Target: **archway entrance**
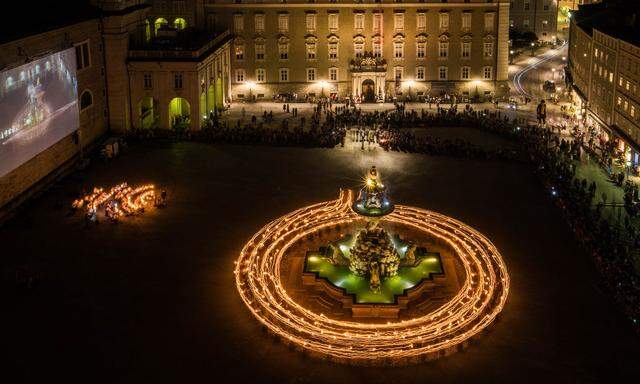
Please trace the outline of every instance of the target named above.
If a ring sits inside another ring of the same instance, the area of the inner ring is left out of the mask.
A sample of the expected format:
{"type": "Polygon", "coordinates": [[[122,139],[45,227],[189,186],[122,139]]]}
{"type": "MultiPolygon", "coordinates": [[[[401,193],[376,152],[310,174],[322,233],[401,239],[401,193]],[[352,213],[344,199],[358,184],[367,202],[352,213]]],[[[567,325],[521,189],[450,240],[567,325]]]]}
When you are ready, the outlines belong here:
{"type": "Polygon", "coordinates": [[[186,22],[184,18],[176,18],[174,21],[174,27],[179,30],[185,29],[186,27],[186,22]]]}
{"type": "Polygon", "coordinates": [[[139,103],[138,108],[140,128],[145,129],[157,128],[157,121],[156,110],[157,102],[151,97],[144,97],[139,103]]]}
{"type": "Polygon", "coordinates": [[[145,20],[145,40],[147,43],[151,40],[152,36],[151,31],[151,25],[149,21],[150,20],[145,20]]]}
{"type": "Polygon", "coordinates": [[[208,116],[207,113],[207,96],[205,91],[202,91],[200,96],[199,105],[199,120],[201,124],[203,123],[208,116]]]}
{"type": "Polygon", "coordinates": [[[366,102],[370,103],[375,102],[375,84],[373,80],[369,79],[362,81],[362,93],[363,101],[366,102]]]}
{"type": "Polygon", "coordinates": [[[214,85],[215,84],[211,83],[208,88],[207,92],[208,94],[207,98],[208,96],[207,115],[208,115],[214,111],[215,107],[215,90],[214,85]]]}
{"type": "Polygon", "coordinates": [[[190,125],[190,106],[187,100],[180,97],[175,97],[169,104],[169,117],[170,127],[175,129],[182,130],[187,129],[190,125]]]}
{"type": "Polygon", "coordinates": [[[220,111],[222,110],[224,105],[223,102],[223,82],[221,77],[217,77],[216,84],[215,89],[216,87],[215,100],[217,109],[220,111]]]}
{"type": "Polygon", "coordinates": [[[157,18],[154,23],[154,31],[156,35],[157,36],[159,29],[160,29],[167,26],[168,25],[168,21],[164,18],[157,18]]]}

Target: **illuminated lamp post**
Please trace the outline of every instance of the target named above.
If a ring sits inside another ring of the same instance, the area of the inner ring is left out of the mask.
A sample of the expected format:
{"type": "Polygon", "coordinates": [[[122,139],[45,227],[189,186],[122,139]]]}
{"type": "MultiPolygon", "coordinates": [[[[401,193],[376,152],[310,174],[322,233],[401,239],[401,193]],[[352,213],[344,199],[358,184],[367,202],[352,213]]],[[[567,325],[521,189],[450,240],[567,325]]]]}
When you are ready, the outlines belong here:
{"type": "Polygon", "coordinates": [[[408,96],[410,100],[411,98],[411,90],[415,83],[413,80],[409,80],[405,82],[405,84],[408,88],[408,96]]]}
{"type": "Polygon", "coordinates": [[[535,56],[535,42],[531,42],[530,47],[531,45],[531,55],[532,57],[535,56]]]}
{"type": "Polygon", "coordinates": [[[328,84],[327,81],[323,80],[322,80],[317,83],[317,84],[321,89],[320,97],[322,98],[326,97],[324,95],[324,88],[329,85],[328,84]]]}
{"type": "Polygon", "coordinates": [[[249,100],[252,101],[253,101],[253,96],[252,92],[256,87],[256,83],[252,81],[246,81],[245,84],[249,90],[249,100]]]}
{"type": "Polygon", "coordinates": [[[553,79],[555,82],[556,78],[556,68],[552,68],[553,79]]]}
{"type": "Polygon", "coordinates": [[[513,59],[515,52],[514,50],[510,50],[509,53],[509,64],[513,64],[513,59]]]}
{"type": "Polygon", "coordinates": [[[469,83],[470,84],[469,93],[469,98],[470,100],[474,100],[475,99],[475,95],[477,95],[479,100],[479,94],[478,85],[480,84],[480,80],[474,80],[469,83]],[[471,92],[471,88],[472,86],[475,87],[475,93],[472,94],[471,92]]]}

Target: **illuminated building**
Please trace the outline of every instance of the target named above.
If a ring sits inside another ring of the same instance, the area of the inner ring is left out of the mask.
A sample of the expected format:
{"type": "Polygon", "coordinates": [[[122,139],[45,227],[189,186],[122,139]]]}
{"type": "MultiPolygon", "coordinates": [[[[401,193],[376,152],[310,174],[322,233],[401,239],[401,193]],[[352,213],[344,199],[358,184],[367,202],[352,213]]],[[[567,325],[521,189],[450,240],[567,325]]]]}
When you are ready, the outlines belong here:
{"type": "Polygon", "coordinates": [[[508,37],[509,1],[455,0],[444,2],[431,0],[395,2],[389,0],[371,1],[257,1],[253,0],[202,2],[204,23],[207,29],[230,30],[234,36],[232,51],[232,95],[234,99],[270,100],[275,96],[299,97],[358,97],[365,101],[388,100],[394,97],[403,100],[408,97],[414,100],[420,96],[456,93],[460,96],[479,96],[501,95],[505,91],[508,78],[508,37]]]}
{"type": "Polygon", "coordinates": [[[558,0],[511,0],[510,9],[510,27],[523,32],[528,31],[534,32],[539,39],[545,41],[554,41],[557,36],[558,0]]]}
{"type": "Polygon", "coordinates": [[[596,129],[604,138],[617,140],[618,148],[623,154],[627,167],[633,172],[637,172],[637,168],[640,163],[640,75],[638,71],[640,67],[640,44],[637,18],[640,14],[638,4],[617,6],[616,2],[584,5],[573,13],[571,20],[568,63],[569,77],[572,84],[572,98],[578,109],[579,116],[587,125],[596,129]]]}
{"type": "MultiPolygon", "coordinates": [[[[154,2],[143,0],[119,0],[109,1],[75,0],[62,7],[51,0],[51,5],[15,23],[3,23],[0,38],[0,115],[8,121],[1,120],[0,137],[4,144],[9,140],[19,140],[13,136],[22,128],[31,128],[38,125],[43,134],[32,134],[37,138],[28,148],[35,153],[0,176],[0,219],[4,218],[25,200],[69,171],[86,150],[90,149],[108,132],[121,134],[133,129],[158,128],[199,129],[203,122],[231,102],[230,93],[230,33],[223,31],[208,32],[195,27],[194,17],[177,17],[172,10],[191,12],[197,7],[194,1],[187,6],[184,1],[168,2],[154,2]],[[43,125],[51,111],[43,98],[51,103],[55,99],[52,94],[40,90],[40,77],[52,71],[40,66],[52,64],[46,57],[61,52],[75,54],[75,68],[70,68],[68,82],[77,94],[71,107],[79,116],[49,128],[43,125]],[[146,21],[153,9],[162,10],[172,23],[159,22],[152,27],[146,21]],[[15,102],[28,98],[30,104],[25,112],[15,102]],[[14,119],[13,113],[21,114],[21,119],[14,119]],[[24,64],[31,67],[19,70],[24,64]],[[171,11],[166,7],[171,2],[171,11]]],[[[8,159],[0,158],[1,164],[6,167],[8,159]]]]}
{"type": "Polygon", "coordinates": [[[107,72],[107,81],[109,85],[109,115],[112,129],[122,132],[132,129],[164,128],[184,130],[198,130],[205,120],[230,104],[230,35],[225,30],[209,31],[195,22],[199,1],[162,1],[122,0],[101,4],[104,29],[105,48],[109,53],[106,58],[107,72]],[[162,17],[155,17],[156,13],[161,13],[162,17]]]}

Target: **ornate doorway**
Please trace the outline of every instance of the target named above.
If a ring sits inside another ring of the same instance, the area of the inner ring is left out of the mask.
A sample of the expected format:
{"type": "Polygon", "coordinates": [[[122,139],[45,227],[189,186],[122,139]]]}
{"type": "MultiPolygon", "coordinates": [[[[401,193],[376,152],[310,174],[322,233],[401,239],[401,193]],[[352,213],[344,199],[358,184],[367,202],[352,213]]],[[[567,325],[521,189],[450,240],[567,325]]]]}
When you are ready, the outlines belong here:
{"type": "Polygon", "coordinates": [[[350,65],[350,69],[352,77],[352,95],[355,97],[361,97],[363,102],[372,102],[381,101],[385,99],[386,85],[387,66],[385,58],[375,57],[370,53],[366,53],[361,57],[357,57],[351,60],[350,65]]]}
{"type": "Polygon", "coordinates": [[[375,85],[374,81],[370,79],[367,79],[362,82],[362,97],[364,102],[371,103],[376,101],[375,92],[375,85]]]}

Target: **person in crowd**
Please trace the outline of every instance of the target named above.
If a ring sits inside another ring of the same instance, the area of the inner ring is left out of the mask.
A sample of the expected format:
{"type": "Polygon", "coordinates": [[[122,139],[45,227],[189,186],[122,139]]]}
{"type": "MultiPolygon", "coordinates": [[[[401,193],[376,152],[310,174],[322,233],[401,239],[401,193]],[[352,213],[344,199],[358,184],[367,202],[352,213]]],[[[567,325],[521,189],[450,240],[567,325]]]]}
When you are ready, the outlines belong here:
{"type": "Polygon", "coordinates": [[[536,112],[538,124],[545,125],[546,123],[547,108],[544,100],[541,100],[536,109],[536,112]]]}

